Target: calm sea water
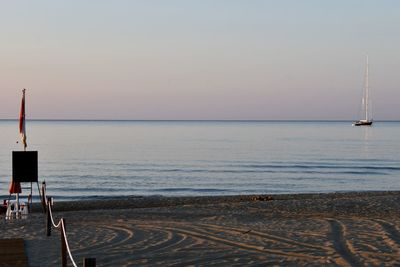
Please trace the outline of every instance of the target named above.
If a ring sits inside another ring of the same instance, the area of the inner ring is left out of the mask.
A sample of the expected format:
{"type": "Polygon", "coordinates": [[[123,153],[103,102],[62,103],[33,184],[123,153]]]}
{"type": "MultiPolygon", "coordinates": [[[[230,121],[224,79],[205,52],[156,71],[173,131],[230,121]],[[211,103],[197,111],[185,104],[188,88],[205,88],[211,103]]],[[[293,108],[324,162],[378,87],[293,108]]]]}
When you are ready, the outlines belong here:
{"type": "MultiPolygon", "coordinates": [[[[324,192],[362,190],[400,190],[400,122],[376,122],[373,127],[352,127],[350,122],[265,122],[243,121],[27,121],[28,150],[39,150],[39,170],[40,180],[47,180],[49,194],[59,199],[70,199],[128,195],[203,195],[324,192]]],[[[0,121],[0,197],[6,197],[11,174],[11,150],[21,150],[21,144],[15,144],[18,139],[18,121],[0,121]]]]}

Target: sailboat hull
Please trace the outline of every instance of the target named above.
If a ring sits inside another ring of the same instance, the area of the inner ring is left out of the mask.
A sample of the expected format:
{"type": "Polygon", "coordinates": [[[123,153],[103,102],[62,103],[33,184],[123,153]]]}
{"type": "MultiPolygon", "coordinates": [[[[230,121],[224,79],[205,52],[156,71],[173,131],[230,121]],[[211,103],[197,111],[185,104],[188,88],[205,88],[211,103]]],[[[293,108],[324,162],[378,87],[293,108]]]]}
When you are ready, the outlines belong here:
{"type": "Polygon", "coordinates": [[[373,122],[371,121],[357,121],[353,123],[353,126],[371,126],[373,122]]]}

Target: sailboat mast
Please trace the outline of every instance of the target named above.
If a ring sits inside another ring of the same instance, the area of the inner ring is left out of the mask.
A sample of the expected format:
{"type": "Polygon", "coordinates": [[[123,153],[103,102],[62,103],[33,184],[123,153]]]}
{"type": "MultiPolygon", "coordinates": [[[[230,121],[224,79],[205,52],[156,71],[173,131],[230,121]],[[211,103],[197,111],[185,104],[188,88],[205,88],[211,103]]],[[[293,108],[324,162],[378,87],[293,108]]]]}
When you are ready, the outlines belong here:
{"type": "MultiPolygon", "coordinates": [[[[369,59],[367,54],[366,57],[366,62],[364,87],[363,89],[362,108],[361,113],[363,113],[364,113],[365,117],[353,123],[354,126],[371,126],[373,122],[371,118],[371,114],[369,114],[369,107],[370,103],[369,98],[370,91],[369,82],[369,59]]],[[[362,117],[364,116],[361,114],[361,118],[362,117]]]]}
{"type": "Polygon", "coordinates": [[[368,114],[369,96],[369,65],[368,54],[366,57],[366,64],[365,85],[365,120],[368,121],[368,114]]]}

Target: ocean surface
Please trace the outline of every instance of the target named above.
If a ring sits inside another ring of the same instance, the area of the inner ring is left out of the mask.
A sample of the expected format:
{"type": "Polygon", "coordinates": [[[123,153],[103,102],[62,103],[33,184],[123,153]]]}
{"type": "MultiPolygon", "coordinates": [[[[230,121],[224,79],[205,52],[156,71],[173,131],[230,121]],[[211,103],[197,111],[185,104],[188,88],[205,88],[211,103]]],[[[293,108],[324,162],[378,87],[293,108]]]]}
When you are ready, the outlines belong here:
{"type": "MultiPolygon", "coordinates": [[[[262,194],[321,192],[400,190],[400,122],[375,122],[373,127],[352,127],[351,122],[289,121],[27,121],[28,150],[39,150],[39,171],[40,181],[46,180],[48,194],[60,200],[132,195],[157,195],[180,196],[210,195],[262,194]]],[[[0,199],[8,197],[8,186],[11,179],[12,150],[23,150],[18,132],[18,121],[2,120],[0,124],[0,199]]],[[[38,194],[35,186],[34,194],[38,194]]]]}

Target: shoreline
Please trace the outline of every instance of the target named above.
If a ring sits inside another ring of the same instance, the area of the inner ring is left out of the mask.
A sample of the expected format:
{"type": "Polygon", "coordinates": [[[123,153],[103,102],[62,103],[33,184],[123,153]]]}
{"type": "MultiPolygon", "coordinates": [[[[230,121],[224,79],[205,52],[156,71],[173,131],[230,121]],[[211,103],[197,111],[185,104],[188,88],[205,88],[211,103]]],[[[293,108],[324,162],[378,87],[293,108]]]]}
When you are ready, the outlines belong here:
{"type": "MultiPolygon", "coordinates": [[[[284,202],[296,203],[307,206],[317,204],[313,202],[330,203],[331,210],[335,208],[333,204],[338,203],[347,202],[351,200],[358,200],[358,206],[363,204],[367,206],[371,206],[371,212],[380,212],[368,203],[371,198],[398,198],[400,203],[400,191],[356,191],[352,192],[316,193],[294,194],[266,194],[244,195],[214,196],[142,196],[112,197],[94,200],[57,201],[55,198],[54,201],[53,212],[73,211],[96,210],[125,209],[134,209],[157,208],[192,205],[198,206],[205,205],[211,205],[227,203],[233,203],[231,204],[246,202],[268,202],[272,206],[280,205],[284,202]]],[[[32,212],[41,212],[42,208],[40,203],[33,203],[32,212]]],[[[329,207],[325,207],[324,211],[329,212],[329,207]]]]}

